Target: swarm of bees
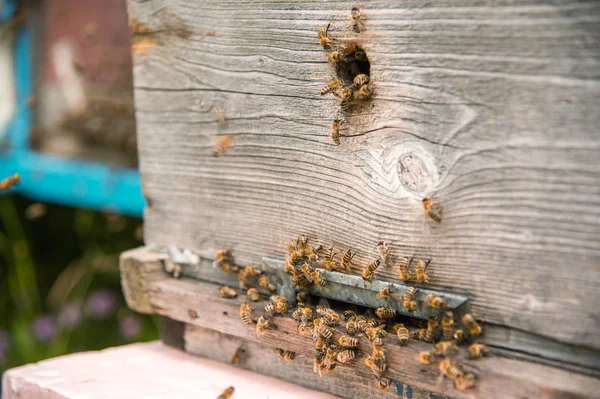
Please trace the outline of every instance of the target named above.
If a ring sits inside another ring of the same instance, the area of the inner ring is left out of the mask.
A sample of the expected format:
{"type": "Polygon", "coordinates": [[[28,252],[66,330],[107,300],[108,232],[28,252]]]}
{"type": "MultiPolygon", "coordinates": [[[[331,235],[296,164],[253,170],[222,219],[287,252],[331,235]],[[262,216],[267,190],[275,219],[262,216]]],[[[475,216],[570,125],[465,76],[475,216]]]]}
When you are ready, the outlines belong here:
{"type": "MultiPolygon", "coordinates": [[[[332,94],[340,100],[340,115],[347,114],[355,103],[368,100],[373,96],[374,88],[369,75],[370,65],[365,51],[361,44],[354,39],[331,38],[329,34],[331,23],[325,28],[318,29],[317,34],[320,44],[327,53],[327,59],[333,70],[336,77],[320,91],[321,95],[332,94]]],[[[357,7],[353,7],[351,11],[351,33],[361,33],[364,29],[365,14],[357,7]]],[[[336,145],[340,145],[340,130],[345,120],[338,116],[333,121],[329,136],[336,145]]]]}

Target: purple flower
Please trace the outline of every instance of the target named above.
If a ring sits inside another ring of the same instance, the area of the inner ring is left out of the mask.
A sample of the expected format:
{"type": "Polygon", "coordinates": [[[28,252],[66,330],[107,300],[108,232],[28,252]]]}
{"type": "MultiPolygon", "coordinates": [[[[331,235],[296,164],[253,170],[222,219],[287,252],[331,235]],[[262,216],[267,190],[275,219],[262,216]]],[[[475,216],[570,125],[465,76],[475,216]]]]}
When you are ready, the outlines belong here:
{"type": "Polygon", "coordinates": [[[3,329],[0,329],[0,364],[4,363],[6,360],[9,344],[9,335],[7,331],[3,329]]]}
{"type": "Polygon", "coordinates": [[[55,320],[53,316],[49,315],[42,315],[35,319],[33,325],[33,330],[34,334],[39,341],[44,342],[50,341],[55,336],[57,332],[57,328],[55,320]]]}
{"type": "Polygon", "coordinates": [[[99,319],[105,319],[114,313],[117,307],[117,299],[116,295],[113,291],[105,290],[99,290],[90,294],[87,299],[85,305],[85,312],[90,316],[99,319]]]}
{"type": "Polygon", "coordinates": [[[66,303],[61,309],[59,313],[57,318],[57,322],[59,327],[68,329],[72,329],[76,327],[80,324],[82,317],[81,305],[77,303],[66,303]]]}
{"type": "Polygon", "coordinates": [[[142,324],[140,318],[134,315],[129,315],[122,318],[120,322],[120,332],[122,336],[127,339],[132,339],[137,337],[141,332],[142,328],[142,324]]]}

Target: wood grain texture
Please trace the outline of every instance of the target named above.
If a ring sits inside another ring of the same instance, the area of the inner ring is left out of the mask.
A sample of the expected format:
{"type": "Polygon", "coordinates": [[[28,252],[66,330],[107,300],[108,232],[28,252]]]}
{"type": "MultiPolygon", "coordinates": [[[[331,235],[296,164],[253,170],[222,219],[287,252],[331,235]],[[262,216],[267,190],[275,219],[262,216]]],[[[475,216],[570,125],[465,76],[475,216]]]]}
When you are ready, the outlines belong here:
{"type": "MultiPolygon", "coordinates": [[[[145,213],[145,236],[148,242],[200,250],[231,248],[240,263],[259,262],[262,256],[284,259],[285,242],[302,233],[344,250],[350,246],[358,250],[354,272],[376,256],[375,242],[385,239],[395,254],[431,258],[431,284],[471,294],[474,313],[489,323],[588,348],[600,349],[600,266],[600,134],[600,3],[592,1],[500,1],[484,5],[470,0],[443,0],[432,3],[371,1],[364,5],[367,30],[359,35],[369,56],[376,93],[371,105],[354,113],[343,129],[341,146],[334,146],[326,135],[339,104],[332,98],[319,96],[319,90],[332,76],[314,32],[333,20],[332,37],[346,35],[351,1],[129,1],[129,12],[147,27],[168,34],[178,21],[190,31],[186,37],[173,35],[134,60],[135,99],[144,192],[150,204],[145,213]],[[425,220],[420,199],[431,194],[444,208],[444,220],[439,226],[425,220]],[[231,135],[235,142],[223,157],[211,157],[211,145],[222,135],[231,135]],[[222,107],[228,123],[221,126],[214,111],[222,107]]],[[[397,268],[381,269],[381,278],[394,280],[397,268]]]]}
{"type": "MultiPolygon", "coordinates": [[[[439,373],[435,366],[423,366],[416,358],[419,351],[431,349],[431,345],[420,342],[412,342],[406,347],[397,346],[395,338],[388,338],[386,344],[386,355],[389,367],[387,376],[398,382],[441,395],[446,395],[456,398],[557,398],[565,395],[575,397],[596,397],[600,389],[600,379],[584,376],[571,372],[529,362],[495,356],[474,362],[467,362],[466,366],[480,377],[480,383],[474,391],[456,391],[450,381],[439,382],[439,373]]],[[[147,274],[141,276],[145,281],[146,292],[152,313],[156,313],[193,326],[209,329],[273,348],[285,345],[284,349],[291,350],[308,359],[314,354],[313,341],[297,334],[296,322],[289,317],[275,317],[276,330],[268,330],[266,334],[259,337],[254,330],[243,324],[239,316],[239,306],[245,299],[243,294],[234,299],[221,299],[217,293],[219,285],[185,278],[178,280],[158,272],[161,267],[154,262],[152,267],[144,268],[147,274]]],[[[350,366],[339,366],[335,373],[354,383],[375,378],[364,364],[362,353],[350,366]]],[[[304,372],[295,374],[294,382],[307,385],[314,384],[314,376],[303,377],[304,372]]],[[[191,329],[186,325],[184,332],[185,348],[193,348],[185,337],[191,329]]],[[[264,301],[253,305],[257,310],[254,315],[259,316],[264,301]]],[[[365,337],[361,339],[361,348],[369,347],[365,337]]],[[[139,301],[132,301],[127,304],[135,310],[139,301]]],[[[145,301],[139,310],[146,312],[148,308],[145,301]]],[[[123,280],[134,274],[122,274],[123,280]]],[[[193,344],[196,352],[200,341],[193,344]]],[[[282,373],[280,378],[286,378],[289,374],[282,373]]],[[[321,387],[326,392],[328,384],[321,387]]],[[[350,389],[346,395],[353,394],[350,389]]],[[[217,351],[219,347],[210,347],[217,351]]]]}

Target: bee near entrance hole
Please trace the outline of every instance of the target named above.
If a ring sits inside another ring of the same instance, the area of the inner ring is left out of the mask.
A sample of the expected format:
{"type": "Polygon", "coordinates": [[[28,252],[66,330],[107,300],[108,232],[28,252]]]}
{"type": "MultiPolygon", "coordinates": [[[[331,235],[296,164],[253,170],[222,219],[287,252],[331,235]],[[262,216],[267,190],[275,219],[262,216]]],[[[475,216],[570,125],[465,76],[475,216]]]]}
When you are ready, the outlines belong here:
{"type": "Polygon", "coordinates": [[[365,51],[361,46],[354,42],[350,42],[340,50],[339,50],[342,54],[338,62],[334,63],[334,70],[337,77],[341,81],[344,86],[349,86],[354,84],[354,80],[356,76],[363,74],[370,77],[370,63],[365,51]]]}

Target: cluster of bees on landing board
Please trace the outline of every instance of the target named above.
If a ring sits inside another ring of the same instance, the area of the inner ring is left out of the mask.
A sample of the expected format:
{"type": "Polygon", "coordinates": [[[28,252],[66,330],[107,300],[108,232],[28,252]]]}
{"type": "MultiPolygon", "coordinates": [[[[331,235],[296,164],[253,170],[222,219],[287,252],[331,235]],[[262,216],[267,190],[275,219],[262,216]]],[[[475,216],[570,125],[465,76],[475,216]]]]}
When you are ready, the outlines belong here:
{"type": "MultiPolygon", "coordinates": [[[[327,53],[327,59],[333,70],[336,77],[326,86],[321,91],[321,95],[332,94],[340,100],[340,109],[331,126],[330,137],[336,145],[340,145],[340,131],[344,121],[343,116],[347,114],[355,104],[369,100],[373,96],[374,86],[370,78],[370,64],[364,49],[356,39],[333,38],[329,36],[331,22],[325,28],[318,29],[317,34],[320,44],[327,53]]],[[[353,7],[351,11],[351,32],[360,33],[364,30],[364,13],[357,7],[353,7]]]]}
{"type": "MultiPolygon", "coordinates": [[[[364,363],[374,374],[379,389],[387,390],[392,382],[386,375],[388,368],[384,340],[390,334],[396,336],[399,345],[407,345],[411,339],[432,343],[432,350],[418,353],[418,360],[425,365],[437,364],[442,375],[453,381],[456,388],[462,390],[474,387],[477,382],[476,374],[465,370],[463,363],[456,360],[460,346],[466,345],[469,358],[476,359],[488,354],[488,350],[483,344],[476,342],[483,332],[482,327],[471,314],[465,314],[457,321],[453,312],[447,309],[447,304],[444,298],[431,294],[426,296],[423,305],[416,300],[417,287],[409,287],[401,297],[396,297],[393,285],[385,286],[376,296],[382,302],[380,307],[362,312],[355,308],[338,312],[322,301],[313,306],[307,289],[314,285],[323,286],[328,284],[318,268],[350,272],[354,254],[350,249],[340,256],[331,247],[327,250],[321,245],[309,245],[308,237],[302,236],[288,244],[288,256],[285,263],[285,270],[292,278],[292,285],[296,290],[297,305],[293,309],[286,298],[274,294],[275,288],[262,270],[249,266],[242,268],[236,266],[229,251],[219,251],[214,263],[225,272],[236,275],[242,288],[247,289],[247,299],[240,307],[240,317],[243,323],[254,329],[258,336],[263,336],[268,329],[276,329],[274,317],[285,317],[290,312],[297,325],[297,333],[313,340],[315,347],[314,371],[321,376],[333,373],[338,365],[353,365],[362,354],[364,363]],[[409,314],[422,306],[426,307],[430,316],[426,323],[417,328],[408,328],[403,320],[399,320],[395,308],[390,306],[390,301],[399,301],[409,314]],[[262,300],[257,287],[272,294],[262,313],[255,316],[255,307],[251,304],[262,300]]],[[[424,285],[429,282],[428,268],[430,261],[405,257],[398,260],[399,278],[406,282],[414,281],[424,285]]],[[[392,267],[392,257],[386,243],[381,241],[377,243],[379,257],[366,265],[361,273],[364,280],[371,280],[379,267],[392,267]]],[[[284,360],[291,361],[297,356],[294,352],[277,347],[276,354],[284,360]]],[[[225,286],[218,289],[222,298],[233,298],[238,295],[235,289],[225,286]]],[[[240,364],[246,352],[242,348],[238,348],[231,360],[233,364],[240,364]]]]}

